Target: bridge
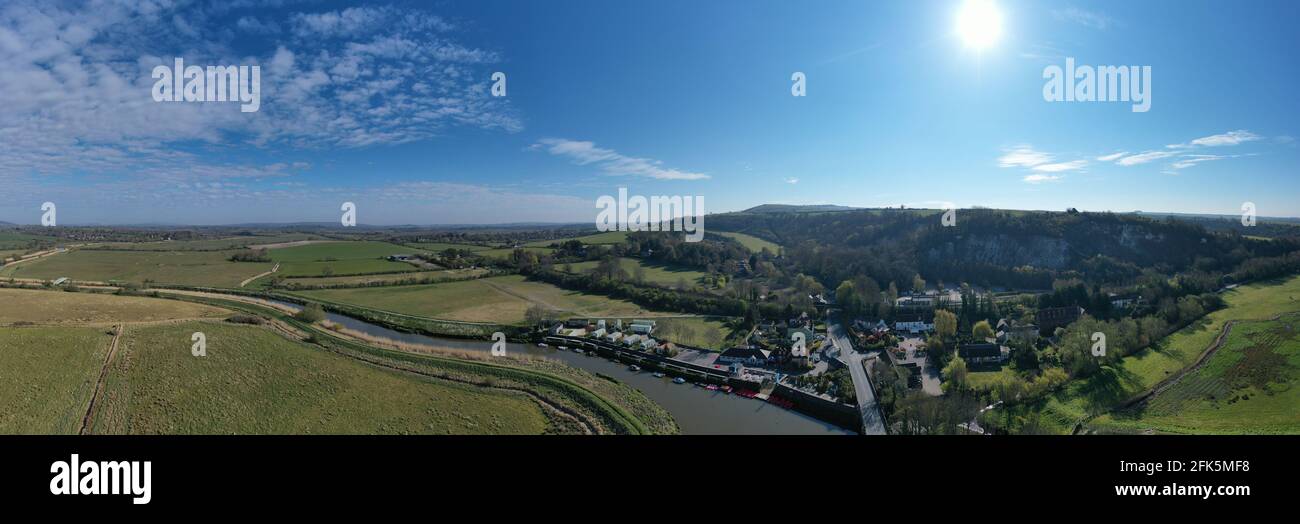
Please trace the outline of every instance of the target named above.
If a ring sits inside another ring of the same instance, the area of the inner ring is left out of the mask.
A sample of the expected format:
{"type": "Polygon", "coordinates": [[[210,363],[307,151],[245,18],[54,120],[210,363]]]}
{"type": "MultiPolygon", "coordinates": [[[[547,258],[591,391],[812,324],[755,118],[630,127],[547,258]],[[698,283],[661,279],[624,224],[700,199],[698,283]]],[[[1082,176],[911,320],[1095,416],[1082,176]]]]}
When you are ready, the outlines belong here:
{"type": "Polygon", "coordinates": [[[864,435],[886,435],[886,428],[869,377],[862,364],[866,354],[859,353],[854,347],[845,329],[839,324],[838,320],[833,317],[827,321],[828,331],[828,338],[838,350],[840,359],[849,369],[855,389],[859,412],[862,422],[860,432],[864,435]]]}

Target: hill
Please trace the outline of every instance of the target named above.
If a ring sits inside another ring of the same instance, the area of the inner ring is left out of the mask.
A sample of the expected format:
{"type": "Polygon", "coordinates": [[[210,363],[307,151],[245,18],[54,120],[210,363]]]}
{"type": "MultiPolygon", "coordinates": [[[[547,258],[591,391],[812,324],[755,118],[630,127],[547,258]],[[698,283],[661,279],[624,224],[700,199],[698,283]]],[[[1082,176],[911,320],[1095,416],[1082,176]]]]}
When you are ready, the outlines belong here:
{"type": "Polygon", "coordinates": [[[762,204],[742,211],[741,213],[763,213],[776,214],[799,213],[813,213],[828,212],[851,211],[857,209],[851,207],[835,205],[796,205],[774,204],[762,204]]]}

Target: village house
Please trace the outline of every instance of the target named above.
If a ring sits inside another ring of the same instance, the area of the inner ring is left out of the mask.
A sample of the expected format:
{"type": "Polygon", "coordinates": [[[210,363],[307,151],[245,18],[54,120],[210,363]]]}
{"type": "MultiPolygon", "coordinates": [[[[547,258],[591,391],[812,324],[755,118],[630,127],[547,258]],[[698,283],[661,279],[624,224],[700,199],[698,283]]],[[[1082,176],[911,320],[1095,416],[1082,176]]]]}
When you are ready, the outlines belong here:
{"type": "Polygon", "coordinates": [[[1037,311],[1035,318],[1042,334],[1051,334],[1059,327],[1064,327],[1077,320],[1084,314],[1084,308],[1077,306],[1044,308],[1037,311]]]}
{"type": "Polygon", "coordinates": [[[1000,363],[1006,360],[1009,356],[1009,348],[998,344],[988,343],[977,343],[973,344],[963,344],[958,347],[958,356],[969,364],[985,364],[1000,363]]]}
{"type": "Polygon", "coordinates": [[[729,364],[734,363],[738,363],[750,366],[760,366],[766,364],[771,354],[769,351],[750,346],[743,347],[734,347],[726,350],[721,353],[718,358],[718,362],[729,364]]]}
{"type": "Polygon", "coordinates": [[[920,333],[932,331],[934,329],[933,316],[920,313],[909,313],[905,314],[901,314],[895,319],[894,330],[901,331],[912,333],[920,333]]]}
{"type": "Polygon", "coordinates": [[[1035,342],[1039,337],[1039,327],[1033,324],[1022,324],[1013,320],[1000,319],[996,328],[996,335],[998,344],[1005,344],[1014,341],[1021,341],[1035,342]]]}

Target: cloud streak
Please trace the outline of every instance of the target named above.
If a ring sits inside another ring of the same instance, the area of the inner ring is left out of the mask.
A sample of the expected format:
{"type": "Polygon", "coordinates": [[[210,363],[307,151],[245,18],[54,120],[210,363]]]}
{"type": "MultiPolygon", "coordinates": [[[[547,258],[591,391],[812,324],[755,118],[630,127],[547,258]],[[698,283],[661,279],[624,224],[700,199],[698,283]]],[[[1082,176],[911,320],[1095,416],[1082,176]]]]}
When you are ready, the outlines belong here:
{"type": "Polygon", "coordinates": [[[579,165],[594,165],[607,175],[618,176],[633,176],[661,180],[699,180],[711,178],[706,174],[663,167],[662,161],[644,158],[627,156],[610,149],[597,147],[594,142],[559,138],[545,138],[530,146],[531,150],[544,151],[552,155],[564,157],[579,165]]]}

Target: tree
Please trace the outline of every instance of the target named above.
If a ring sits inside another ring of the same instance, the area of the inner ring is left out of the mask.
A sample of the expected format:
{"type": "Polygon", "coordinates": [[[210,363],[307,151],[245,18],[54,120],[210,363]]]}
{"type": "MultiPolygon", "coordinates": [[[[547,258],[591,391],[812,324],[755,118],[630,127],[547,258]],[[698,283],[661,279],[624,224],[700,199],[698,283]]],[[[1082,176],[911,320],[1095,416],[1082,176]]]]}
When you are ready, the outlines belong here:
{"type": "Polygon", "coordinates": [[[536,326],[549,324],[554,317],[554,312],[544,306],[537,304],[533,304],[527,309],[525,314],[526,322],[530,325],[536,326]]]}
{"type": "Polygon", "coordinates": [[[925,290],[926,282],[919,274],[915,274],[912,281],[912,290],[916,293],[923,293],[925,290]]]}
{"type": "Polygon", "coordinates": [[[987,320],[981,320],[974,325],[972,329],[972,335],[975,340],[982,341],[995,336],[995,333],[987,320]]]}
{"type": "Polygon", "coordinates": [[[936,310],[934,320],[935,330],[939,337],[946,340],[955,336],[957,329],[957,320],[956,315],[949,311],[945,310],[936,310]]]}
{"type": "Polygon", "coordinates": [[[318,322],[327,318],[321,305],[314,303],[310,303],[294,315],[295,318],[303,322],[312,323],[318,322]]]}
{"type": "Polygon", "coordinates": [[[968,369],[964,360],[959,357],[955,357],[944,367],[943,371],[944,383],[941,385],[945,393],[962,391],[967,389],[968,379],[968,369]]]}

